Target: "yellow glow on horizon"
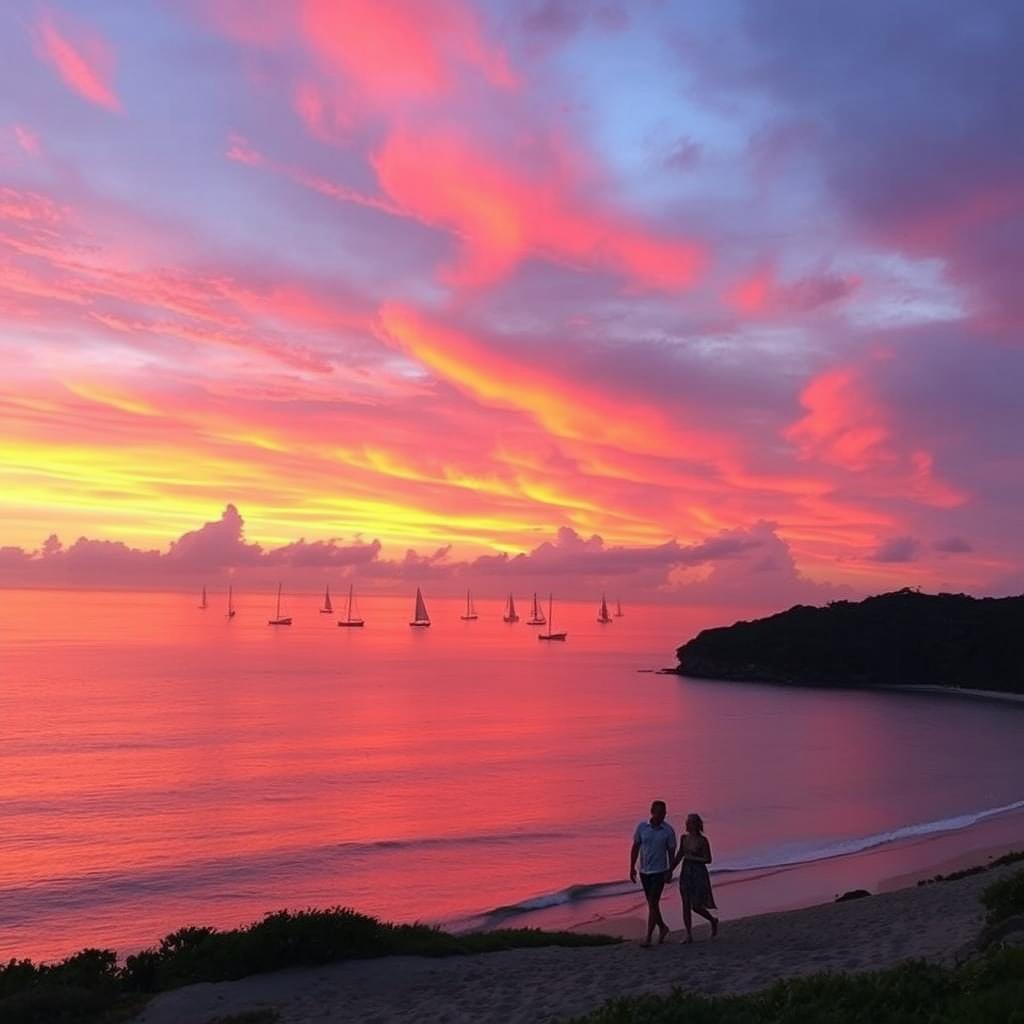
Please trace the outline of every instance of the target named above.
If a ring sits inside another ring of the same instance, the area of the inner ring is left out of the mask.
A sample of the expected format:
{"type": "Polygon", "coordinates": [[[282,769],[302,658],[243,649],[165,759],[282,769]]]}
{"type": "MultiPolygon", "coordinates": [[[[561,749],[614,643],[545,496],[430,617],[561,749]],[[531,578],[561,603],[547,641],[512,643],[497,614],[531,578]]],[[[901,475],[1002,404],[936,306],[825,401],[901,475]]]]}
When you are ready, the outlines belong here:
{"type": "Polygon", "coordinates": [[[135,397],[115,393],[102,387],[81,381],[64,381],[64,386],[72,393],[78,397],[125,412],[148,417],[160,416],[164,414],[149,403],[135,397]]]}

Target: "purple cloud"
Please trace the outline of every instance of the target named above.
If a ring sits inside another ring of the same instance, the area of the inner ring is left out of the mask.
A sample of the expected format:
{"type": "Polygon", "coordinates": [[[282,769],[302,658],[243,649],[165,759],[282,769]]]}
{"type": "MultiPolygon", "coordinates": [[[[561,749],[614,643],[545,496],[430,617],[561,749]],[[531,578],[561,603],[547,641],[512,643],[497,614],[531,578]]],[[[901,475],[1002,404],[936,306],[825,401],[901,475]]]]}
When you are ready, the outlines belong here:
{"type": "Polygon", "coordinates": [[[935,550],[946,553],[968,553],[974,550],[969,541],[962,537],[958,536],[951,536],[951,537],[934,542],[932,546],[935,550]]]}
{"type": "Polygon", "coordinates": [[[921,547],[920,542],[915,538],[908,536],[901,536],[892,538],[882,542],[871,557],[875,561],[885,563],[904,563],[914,561],[921,547]]]}

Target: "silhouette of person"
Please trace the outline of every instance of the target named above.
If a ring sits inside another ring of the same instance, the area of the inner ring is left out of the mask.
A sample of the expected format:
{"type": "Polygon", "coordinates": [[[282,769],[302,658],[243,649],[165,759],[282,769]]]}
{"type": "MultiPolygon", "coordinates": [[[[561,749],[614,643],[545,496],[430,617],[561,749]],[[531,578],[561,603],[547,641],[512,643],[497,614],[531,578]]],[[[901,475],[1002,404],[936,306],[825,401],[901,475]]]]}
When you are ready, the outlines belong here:
{"type": "Polygon", "coordinates": [[[640,945],[650,948],[655,927],[659,929],[659,943],[663,942],[670,930],[663,920],[660,910],[660,900],[665,884],[672,878],[672,865],[676,851],[677,841],[675,830],[665,820],[667,809],[664,801],[656,800],[651,804],[649,821],[639,823],[635,829],[630,856],[630,881],[637,882],[637,860],[640,856],[640,880],[648,906],[648,922],[646,940],[640,945]]]}
{"type": "Polygon", "coordinates": [[[708,911],[716,908],[707,865],[712,862],[711,846],[703,831],[703,822],[700,814],[692,813],[686,817],[685,831],[677,853],[671,861],[672,870],[681,862],[680,885],[684,926],[686,934],[685,943],[692,943],[692,912],[697,914],[710,922],[712,939],[717,935],[719,920],[708,911]]]}

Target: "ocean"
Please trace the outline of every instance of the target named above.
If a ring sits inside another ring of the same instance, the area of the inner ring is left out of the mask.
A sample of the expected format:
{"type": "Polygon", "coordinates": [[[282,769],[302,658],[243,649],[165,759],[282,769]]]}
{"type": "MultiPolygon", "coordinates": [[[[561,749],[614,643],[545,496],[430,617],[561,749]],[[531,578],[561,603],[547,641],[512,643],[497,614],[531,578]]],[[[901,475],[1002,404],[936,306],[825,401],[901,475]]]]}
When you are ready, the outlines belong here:
{"type": "Polygon", "coordinates": [[[541,643],[525,623],[529,594],[516,594],[522,622],[505,624],[500,600],[477,599],[478,621],[460,621],[465,599],[425,594],[434,625],[411,630],[412,595],[362,598],[363,629],[337,629],[336,616],[318,614],[319,594],[287,594],[282,609],[295,619],[292,627],[269,627],[274,595],[235,592],[236,618],[225,619],[223,591],[210,587],[210,608],[198,610],[198,594],[0,590],[0,957],[57,958],[88,945],[136,951],[186,923],[231,927],[281,908],[347,906],[394,921],[422,920],[461,928],[542,922],[546,908],[561,907],[562,923],[593,913],[594,903],[636,892],[626,880],[631,833],[654,797],[665,799],[677,827],[691,810],[703,814],[719,877],[847,856],[902,840],[945,834],[1024,808],[1024,707],[916,694],[818,690],[694,680],[653,672],[675,663],[674,649],[701,628],[724,622],[716,610],[630,605],[609,626],[596,623],[598,602],[555,604],[556,629],[569,631],[566,643],[541,643]]]}

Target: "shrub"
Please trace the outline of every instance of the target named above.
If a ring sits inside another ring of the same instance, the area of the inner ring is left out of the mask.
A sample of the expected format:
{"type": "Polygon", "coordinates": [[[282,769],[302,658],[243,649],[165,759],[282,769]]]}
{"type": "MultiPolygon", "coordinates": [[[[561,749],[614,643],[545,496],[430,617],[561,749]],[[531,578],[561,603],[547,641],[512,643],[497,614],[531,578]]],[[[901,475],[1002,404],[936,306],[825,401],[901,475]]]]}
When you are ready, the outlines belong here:
{"type": "Polygon", "coordinates": [[[902,1024],[913,1021],[943,1024],[988,1024],[998,1021],[1008,1024],[1024,1024],[1024,950],[1000,950],[978,961],[952,970],[921,962],[910,962],[885,971],[859,975],[823,974],[779,982],[763,992],[740,996],[708,997],[675,990],[670,996],[645,996],[613,1001],[592,1014],[577,1019],[576,1024],[819,1024],[902,1024]]]}
{"type": "Polygon", "coordinates": [[[1015,915],[1024,914],[1024,871],[1019,871],[989,886],[982,892],[981,899],[987,910],[986,923],[991,926],[1015,915]]]}

